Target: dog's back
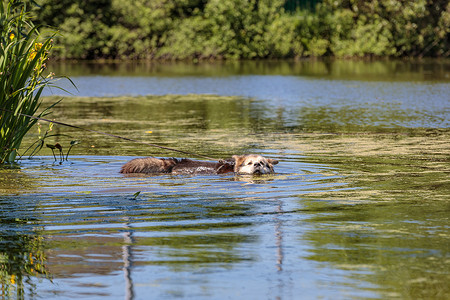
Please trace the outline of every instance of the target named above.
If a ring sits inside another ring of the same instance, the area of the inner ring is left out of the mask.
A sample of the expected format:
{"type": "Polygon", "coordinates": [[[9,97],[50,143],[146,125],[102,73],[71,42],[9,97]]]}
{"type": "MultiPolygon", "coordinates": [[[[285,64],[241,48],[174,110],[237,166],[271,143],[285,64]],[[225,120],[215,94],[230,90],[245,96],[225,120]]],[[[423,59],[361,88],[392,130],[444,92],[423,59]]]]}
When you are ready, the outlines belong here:
{"type": "Polygon", "coordinates": [[[144,158],[137,158],[130,161],[123,165],[120,172],[125,174],[130,173],[143,173],[147,174],[160,173],[171,173],[173,168],[177,164],[177,159],[161,159],[150,157],[144,158]]]}
{"type": "Polygon", "coordinates": [[[159,174],[157,173],[170,173],[178,175],[185,174],[221,174],[235,171],[234,170],[234,165],[230,162],[224,161],[216,162],[194,161],[189,159],[163,158],[158,158],[149,157],[145,158],[140,158],[134,159],[124,165],[120,172],[125,174],[130,173],[159,174]]]}
{"type": "Polygon", "coordinates": [[[207,175],[208,174],[221,174],[231,172],[234,170],[234,166],[230,162],[222,161],[218,162],[214,162],[196,161],[188,159],[182,159],[173,167],[172,172],[174,174],[199,174],[199,175],[203,174],[207,175]]]}

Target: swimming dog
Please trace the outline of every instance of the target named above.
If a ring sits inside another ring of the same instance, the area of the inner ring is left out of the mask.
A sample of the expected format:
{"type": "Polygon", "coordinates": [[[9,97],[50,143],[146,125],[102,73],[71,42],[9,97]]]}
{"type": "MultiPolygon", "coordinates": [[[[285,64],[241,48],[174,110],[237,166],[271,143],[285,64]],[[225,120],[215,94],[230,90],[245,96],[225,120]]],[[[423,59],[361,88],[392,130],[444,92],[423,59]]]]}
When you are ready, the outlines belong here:
{"type": "Polygon", "coordinates": [[[221,160],[217,162],[197,161],[188,159],[166,158],[158,158],[150,157],[133,159],[122,166],[120,173],[128,174],[133,173],[156,174],[161,174],[168,173],[178,175],[196,175],[221,174],[233,172],[237,174],[269,174],[274,172],[273,167],[279,161],[264,157],[260,155],[250,154],[248,155],[235,155],[229,160],[221,160]]]}

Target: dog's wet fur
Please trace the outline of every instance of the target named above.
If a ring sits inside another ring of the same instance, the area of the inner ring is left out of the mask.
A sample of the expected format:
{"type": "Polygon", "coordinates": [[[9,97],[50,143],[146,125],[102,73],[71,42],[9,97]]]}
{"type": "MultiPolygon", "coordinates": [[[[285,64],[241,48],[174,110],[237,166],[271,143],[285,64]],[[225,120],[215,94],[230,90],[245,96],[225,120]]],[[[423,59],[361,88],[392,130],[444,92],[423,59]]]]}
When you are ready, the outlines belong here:
{"type": "Polygon", "coordinates": [[[260,155],[250,154],[248,155],[235,155],[229,160],[221,160],[217,162],[197,161],[188,159],[166,158],[156,158],[152,157],[142,158],[137,158],[130,161],[123,165],[120,172],[126,174],[138,173],[149,174],[164,174],[187,175],[194,175],[221,174],[233,172],[237,174],[270,174],[274,172],[273,167],[279,161],[264,157],[260,155]]]}

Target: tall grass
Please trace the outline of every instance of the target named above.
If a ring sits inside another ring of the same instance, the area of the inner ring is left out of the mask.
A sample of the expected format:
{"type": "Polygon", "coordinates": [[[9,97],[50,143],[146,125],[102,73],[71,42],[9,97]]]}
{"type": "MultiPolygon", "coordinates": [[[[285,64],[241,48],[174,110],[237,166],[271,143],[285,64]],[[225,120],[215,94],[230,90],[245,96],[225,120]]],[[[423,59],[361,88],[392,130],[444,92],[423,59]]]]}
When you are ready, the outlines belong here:
{"type": "Polygon", "coordinates": [[[0,28],[1,32],[0,51],[0,164],[14,161],[24,136],[37,121],[21,114],[41,117],[49,113],[48,108],[37,114],[41,104],[40,98],[43,90],[51,81],[53,74],[46,71],[46,63],[53,45],[53,36],[43,38],[40,34],[37,27],[32,22],[31,17],[27,11],[33,2],[27,2],[15,0],[1,1],[0,8],[0,28]]]}

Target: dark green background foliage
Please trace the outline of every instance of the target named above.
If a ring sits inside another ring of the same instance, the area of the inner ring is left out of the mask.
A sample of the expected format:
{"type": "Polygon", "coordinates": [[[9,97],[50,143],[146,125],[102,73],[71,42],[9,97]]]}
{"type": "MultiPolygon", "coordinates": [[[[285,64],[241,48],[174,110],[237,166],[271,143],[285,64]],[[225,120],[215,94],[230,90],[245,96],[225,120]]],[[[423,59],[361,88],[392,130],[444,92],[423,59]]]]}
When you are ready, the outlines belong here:
{"type": "Polygon", "coordinates": [[[130,1],[116,0],[40,0],[41,8],[36,11],[38,23],[59,28],[61,35],[56,39],[60,48],[55,49],[55,55],[61,58],[76,59],[96,59],[100,58],[123,59],[197,59],[220,58],[255,59],[264,58],[286,58],[312,56],[358,57],[377,56],[449,56],[450,5],[448,0],[419,0],[415,1],[395,0],[376,0],[372,1],[354,0],[293,1],[277,0],[137,0],[130,1]]]}

